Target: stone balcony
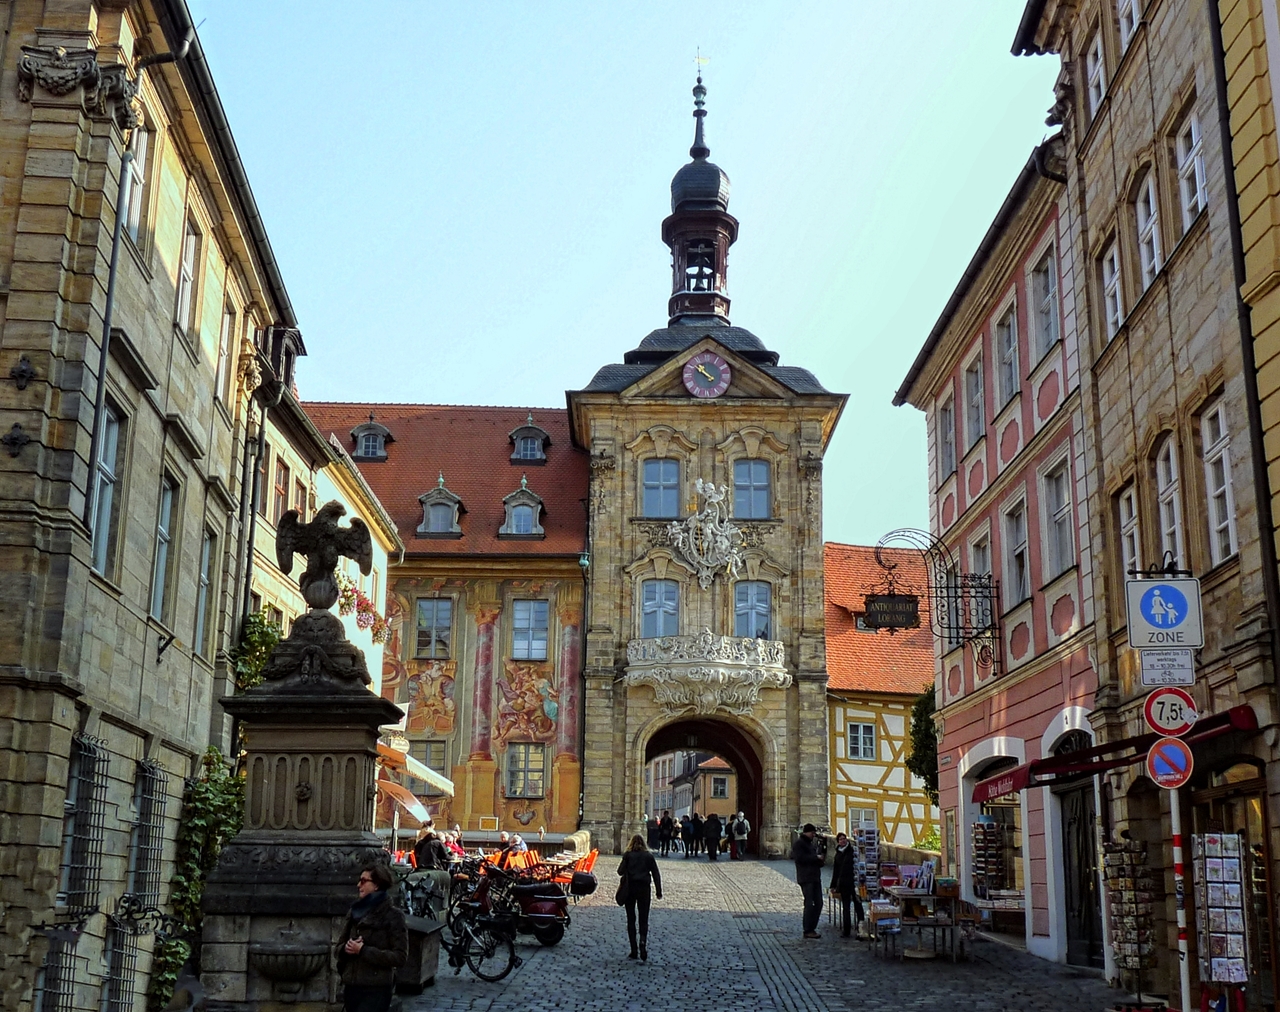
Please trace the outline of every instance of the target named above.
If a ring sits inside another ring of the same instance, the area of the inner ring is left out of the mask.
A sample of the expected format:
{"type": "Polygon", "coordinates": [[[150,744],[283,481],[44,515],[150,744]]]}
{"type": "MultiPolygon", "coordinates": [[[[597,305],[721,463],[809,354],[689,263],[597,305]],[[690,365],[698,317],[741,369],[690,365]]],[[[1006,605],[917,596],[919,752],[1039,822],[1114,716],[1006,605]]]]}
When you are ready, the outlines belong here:
{"type": "Polygon", "coordinates": [[[745,716],[759,701],[759,691],[764,688],[785,688],[791,685],[792,677],[786,668],[784,644],[780,641],[714,635],[709,629],[696,635],[635,639],[627,643],[628,662],[623,680],[629,686],[651,686],[659,705],[668,712],[709,715],[719,710],[745,716]]]}

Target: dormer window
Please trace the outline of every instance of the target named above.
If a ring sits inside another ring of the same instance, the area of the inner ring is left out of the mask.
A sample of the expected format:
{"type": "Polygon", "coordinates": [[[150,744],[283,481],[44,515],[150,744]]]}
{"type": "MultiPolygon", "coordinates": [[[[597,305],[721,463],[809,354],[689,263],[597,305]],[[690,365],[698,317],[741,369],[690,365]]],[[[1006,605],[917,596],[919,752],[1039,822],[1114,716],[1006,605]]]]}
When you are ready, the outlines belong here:
{"type": "Polygon", "coordinates": [[[371,411],[368,421],[353,428],[350,434],[355,448],[354,459],[365,461],[385,461],[387,457],[386,443],[394,441],[389,429],[375,421],[374,415],[371,411]]]}
{"type": "Polygon", "coordinates": [[[465,512],[461,499],[446,487],[443,472],[439,472],[437,487],[418,497],[423,507],[423,521],[416,532],[419,537],[430,538],[460,538],[462,533],[459,523],[459,515],[465,512]]]}
{"type": "Polygon", "coordinates": [[[505,521],[498,533],[499,538],[541,539],[545,537],[545,532],[540,522],[543,512],[543,501],[538,495],[528,488],[527,477],[522,475],[520,488],[505,497],[503,501],[506,515],[505,521]]]}
{"type": "Polygon", "coordinates": [[[551,442],[549,435],[545,430],[534,424],[533,415],[529,413],[525,424],[509,432],[509,439],[513,447],[513,451],[510,457],[510,462],[525,465],[542,466],[546,461],[546,448],[551,442]]]}

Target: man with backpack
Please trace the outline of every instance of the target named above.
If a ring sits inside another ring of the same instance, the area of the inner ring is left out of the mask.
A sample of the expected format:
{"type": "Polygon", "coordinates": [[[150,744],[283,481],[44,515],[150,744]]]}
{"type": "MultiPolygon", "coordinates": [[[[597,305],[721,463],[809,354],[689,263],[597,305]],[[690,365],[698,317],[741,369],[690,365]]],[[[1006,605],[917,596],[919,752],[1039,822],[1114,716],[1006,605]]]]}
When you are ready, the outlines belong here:
{"type": "Polygon", "coordinates": [[[730,826],[730,860],[744,860],[746,846],[750,831],[750,825],[743,812],[739,811],[730,826]]]}

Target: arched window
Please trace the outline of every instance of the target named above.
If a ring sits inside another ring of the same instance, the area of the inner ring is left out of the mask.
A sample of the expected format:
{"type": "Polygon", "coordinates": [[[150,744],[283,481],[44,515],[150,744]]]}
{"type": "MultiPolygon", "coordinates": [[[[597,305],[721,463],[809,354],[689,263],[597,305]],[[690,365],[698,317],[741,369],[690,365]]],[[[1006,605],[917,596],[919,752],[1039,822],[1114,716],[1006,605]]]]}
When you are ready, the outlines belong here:
{"type": "Polygon", "coordinates": [[[542,458],[542,440],[536,436],[522,436],[517,441],[515,457],[521,460],[533,460],[542,458]]]}
{"type": "Polygon", "coordinates": [[[735,586],[734,621],[735,636],[768,639],[771,635],[771,585],[763,581],[740,581],[735,586]]]}
{"type": "Polygon", "coordinates": [[[373,457],[382,455],[383,451],[383,437],[380,433],[374,432],[367,432],[362,435],[360,444],[359,455],[363,457],[373,457]]]}
{"type": "Polygon", "coordinates": [[[533,533],[534,523],[534,508],[529,505],[517,505],[512,508],[511,519],[511,532],[515,534],[527,535],[533,533]]]}
{"type": "Polygon", "coordinates": [[[641,626],[641,638],[651,638],[678,635],[679,584],[672,580],[647,580],[642,583],[641,626]]]}
{"type": "Polygon", "coordinates": [[[446,503],[436,503],[429,506],[429,515],[428,532],[433,533],[443,533],[451,531],[454,525],[454,507],[446,503]]]}

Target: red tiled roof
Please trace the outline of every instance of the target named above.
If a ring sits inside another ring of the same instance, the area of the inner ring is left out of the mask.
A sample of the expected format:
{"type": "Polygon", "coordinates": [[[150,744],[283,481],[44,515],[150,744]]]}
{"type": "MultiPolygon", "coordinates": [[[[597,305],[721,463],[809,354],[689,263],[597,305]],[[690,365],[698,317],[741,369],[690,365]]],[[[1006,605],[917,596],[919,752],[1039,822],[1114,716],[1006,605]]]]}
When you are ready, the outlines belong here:
{"type": "Polygon", "coordinates": [[[697,766],[698,770],[728,770],[732,771],[733,767],[723,759],[717,756],[714,756],[709,759],[704,761],[697,766]]]}
{"type": "Polygon", "coordinates": [[[857,630],[855,617],[865,611],[865,594],[886,591],[886,573],[876,561],[873,547],[828,542],[824,546],[826,653],[829,689],[918,695],[933,681],[934,669],[933,641],[927,611],[927,572],[921,553],[906,549],[882,549],[886,559],[896,563],[895,580],[902,592],[920,593],[921,627],[897,632],[857,630]]]}
{"type": "Polygon", "coordinates": [[[372,417],[391,432],[386,461],[355,461],[397,527],[409,555],[503,555],[512,556],[577,555],[586,548],[586,499],[588,492],[588,455],[572,447],[566,410],[542,408],[312,402],[301,405],[324,435],[334,434],[349,451],[354,449],[350,430],[372,417]],[[462,499],[461,539],[425,538],[415,535],[424,515],[418,497],[435,487],[442,470],[446,488],[462,499]],[[538,540],[501,539],[496,535],[505,520],[504,497],[519,488],[522,474],[528,476],[528,488],[543,499],[541,522],[547,536],[538,540]],[[550,435],[545,464],[513,463],[509,433],[525,424],[531,412],[535,424],[550,435]]]}

